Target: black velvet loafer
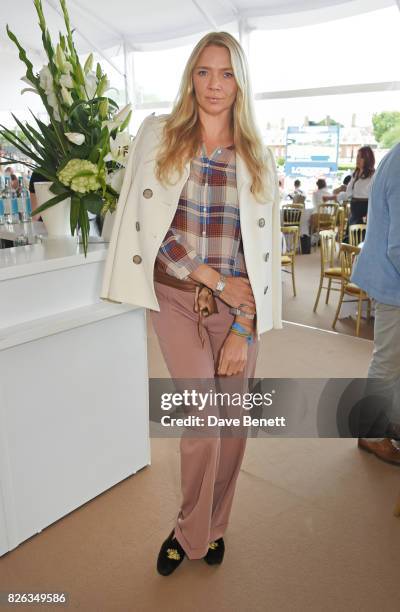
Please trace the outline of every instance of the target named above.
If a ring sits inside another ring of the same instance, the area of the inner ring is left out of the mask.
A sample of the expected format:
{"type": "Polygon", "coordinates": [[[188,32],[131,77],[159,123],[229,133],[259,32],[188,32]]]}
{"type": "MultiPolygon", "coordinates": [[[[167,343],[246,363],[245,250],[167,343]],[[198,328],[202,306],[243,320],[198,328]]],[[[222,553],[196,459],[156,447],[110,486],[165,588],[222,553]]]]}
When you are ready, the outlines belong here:
{"type": "Polygon", "coordinates": [[[183,549],[175,537],[172,537],[174,530],[173,529],[167,539],[163,542],[158,556],[157,565],[157,570],[162,576],[167,576],[174,572],[184,559],[185,553],[183,549]]]}
{"type": "Polygon", "coordinates": [[[223,560],[225,549],[225,545],[222,537],[214,541],[209,544],[209,548],[207,553],[204,558],[207,564],[212,565],[221,564],[223,560]]]}

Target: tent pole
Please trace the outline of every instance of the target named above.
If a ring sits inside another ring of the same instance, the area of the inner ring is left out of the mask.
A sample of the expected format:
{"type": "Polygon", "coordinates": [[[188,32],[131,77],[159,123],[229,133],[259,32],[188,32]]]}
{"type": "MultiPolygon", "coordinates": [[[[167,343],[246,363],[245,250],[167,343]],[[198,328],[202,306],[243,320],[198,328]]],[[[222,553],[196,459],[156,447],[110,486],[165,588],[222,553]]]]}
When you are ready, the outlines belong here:
{"type": "Polygon", "coordinates": [[[128,104],[130,101],[130,96],[128,80],[128,58],[126,41],[124,39],[123,41],[123,45],[124,65],[124,76],[125,98],[125,104],[128,104]]]}
{"type": "Polygon", "coordinates": [[[249,28],[246,18],[241,18],[238,20],[239,38],[240,44],[241,44],[249,61],[250,43],[250,36],[251,28],[249,28]]]}

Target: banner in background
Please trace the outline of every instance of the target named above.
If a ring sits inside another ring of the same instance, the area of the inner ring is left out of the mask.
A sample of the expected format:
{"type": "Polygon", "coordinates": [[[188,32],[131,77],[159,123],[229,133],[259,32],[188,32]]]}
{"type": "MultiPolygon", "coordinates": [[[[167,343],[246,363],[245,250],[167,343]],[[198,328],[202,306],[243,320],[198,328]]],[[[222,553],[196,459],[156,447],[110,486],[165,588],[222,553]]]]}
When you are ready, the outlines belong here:
{"type": "Polygon", "coordinates": [[[286,176],[315,176],[317,173],[321,175],[328,175],[337,172],[338,166],[339,144],[339,131],[340,127],[336,125],[330,126],[318,126],[288,127],[286,139],[286,153],[285,172],[286,176]]]}

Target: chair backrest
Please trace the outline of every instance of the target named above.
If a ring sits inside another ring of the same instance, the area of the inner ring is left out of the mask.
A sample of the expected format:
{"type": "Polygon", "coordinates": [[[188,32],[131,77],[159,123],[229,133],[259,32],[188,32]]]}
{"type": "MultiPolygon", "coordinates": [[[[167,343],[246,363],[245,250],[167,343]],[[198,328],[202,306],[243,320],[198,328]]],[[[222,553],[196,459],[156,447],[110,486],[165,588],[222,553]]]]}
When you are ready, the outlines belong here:
{"type": "Polygon", "coordinates": [[[365,238],[366,226],[365,224],[354,224],[349,226],[349,244],[354,246],[358,246],[364,239],[365,238]]]}
{"type": "Polygon", "coordinates": [[[299,226],[295,225],[296,226],[286,226],[280,227],[285,240],[286,248],[285,255],[290,257],[294,257],[296,253],[298,247],[299,237],[299,226]]]}
{"type": "Polygon", "coordinates": [[[300,225],[302,212],[303,208],[299,206],[287,205],[282,205],[282,223],[287,226],[300,225]]]}
{"type": "Polygon", "coordinates": [[[359,247],[348,244],[342,243],[340,246],[340,252],[341,272],[343,280],[346,285],[350,280],[351,276],[354,262],[357,256],[361,250],[359,247]]]}
{"type": "Polygon", "coordinates": [[[335,218],[336,219],[337,210],[339,205],[335,202],[324,202],[318,206],[318,213],[321,214],[328,215],[335,218]]]}
{"type": "Polygon", "coordinates": [[[326,229],[334,229],[336,226],[336,220],[337,214],[338,204],[333,202],[326,202],[318,205],[318,212],[317,227],[319,232],[321,228],[326,229]]]}
{"type": "Polygon", "coordinates": [[[321,267],[322,273],[324,273],[325,269],[333,267],[334,263],[335,251],[336,244],[335,240],[336,236],[336,232],[333,230],[323,230],[319,232],[320,240],[321,267]]]}

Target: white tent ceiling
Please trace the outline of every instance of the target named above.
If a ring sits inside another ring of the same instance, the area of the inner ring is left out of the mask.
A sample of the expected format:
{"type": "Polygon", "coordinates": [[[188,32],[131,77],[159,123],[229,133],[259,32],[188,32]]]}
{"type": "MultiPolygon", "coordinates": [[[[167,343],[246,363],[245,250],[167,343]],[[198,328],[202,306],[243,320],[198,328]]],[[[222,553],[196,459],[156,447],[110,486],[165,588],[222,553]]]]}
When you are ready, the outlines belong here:
{"type": "MultiPolygon", "coordinates": [[[[190,37],[213,28],[221,29],[224,25],[241,20],[249,29],[258,28],[273,29],[313,23],[334,19],[391,6],[397,0],[144,0],[67,0],[72,23],[80,34],[77,38],[79,50],[85,53],[93,44],[103,49],[112,47],[124,39],[130,47],[139,50],[152,48],[161,44],[176,44],[181,38],[190,37]]],[[[33,50],[41,48],[36,25],[37,19],[32,0],[16,0],[11,10],[0,10],[0,44],[6,42],[5,27],[7,22],[24,43],[33,50]]],[[[56,33],[62,25],[58,0],[42,0],[50,31],[56,33]]]]}
{"type": "MultiPolygon", "coordinates": [[[[275,29],[293,27],[331,20],[392,6],[399,0],[179,0],[68,0],[71,22],[76,31],[76,41],[78,52],[85,53],[91,50],[104,50],[124,44],[127,49],[138,51],[164,48],[193,42],[202,33],[237,23],[239,32],[245,33],[254,29],[275,29]]],[[[0,98],[0,109],[21,108],[27,103],[19,98],[21,86],[19,79],[24,73],[24,68],[18,58],[16,50],[6,34],[7,23],[18,37],[34,64],[40,67],[44,59],[37,19],[32,0],[17,0],[5,11],[0,8],[0,64],[2,79],[2,94],[0,98]]],[[[42,0],[47,22],[52,35],[56,36],[63,24],[60,15],[59,0],[42,0]]]]}

